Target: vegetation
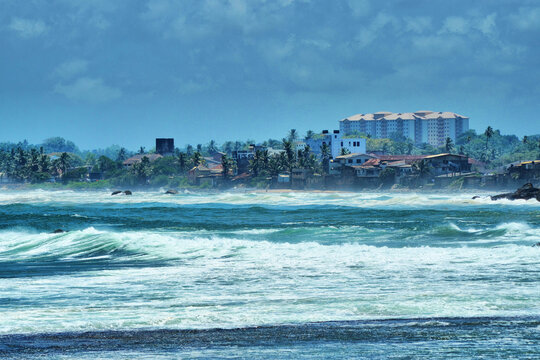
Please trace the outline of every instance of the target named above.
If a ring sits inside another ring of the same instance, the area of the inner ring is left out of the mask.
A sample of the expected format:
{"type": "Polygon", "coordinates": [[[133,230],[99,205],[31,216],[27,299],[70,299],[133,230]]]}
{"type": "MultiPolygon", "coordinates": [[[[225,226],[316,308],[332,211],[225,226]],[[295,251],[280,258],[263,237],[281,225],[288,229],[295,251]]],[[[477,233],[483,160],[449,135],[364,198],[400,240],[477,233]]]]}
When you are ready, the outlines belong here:
{"type": "MultiPolygon", "coordinates": [[[[176,149],[174,155],[163,157],[151,162],[147,156],[127,168],[123,162],[136,153],[117,145],[89,151],[82,151],[71,141],[58,137],[45,139],[42,144],[35,145],[29,144],[26,140],[18,143],[0,143],[0,177],[6,177],[17,182],[39,184],[52,187],[70,183],[82,183],[78,186],[90,188],[121,186],[151,185],[156,186],[187,186],[189,169],[212,161],[211,156],[220,153],[222,178],[227,182],[237,167],[233,154],[238,151],[249,149],[256,142],[250,139],[224,142],[221,146],[213,139],[205,145],[201,144],[194,145],[188,144],[182,149],[176,149]],[[90,180],[99,180],[97,184],[88,185],[90,180]]],[[[367,153],[427,155],[446,152],[463,154],[483,162],[488,169],[518,161],[540,159],[540,135],[526,135],[520,140],[516,135],[504,135],[490,126],[483,132],[478,134],[473,129],[464,133],[454,141],[448,137],[442,147],[436,147],[426,144],[413,144],[410,140],[396,133],[384,139],[375,139],[361,133],[349,134],[353,136],[366,138],[367,153]]],[[[264,150],[256,150],[248,168],[256,183],[285,172],[291,174],[294,168],[307,169],[314,173],[328,174],[331,155],[331,149],[326,143],[320,148],[320,156],[315,156],[307,145],[303,150],[296,151],[295,142],[299,137],[298,132],[292,128],[283,140],[268,139],[258,145],[264,150]],[[272,149],[283,151],[275,153],[272,149]]],[[[429,178],[431,171],[425,161],[419,161],[413,165],[413,173],[420,180],[429,178]]],[[[306,139],[318,139],[321,135],[310,130],[306,134],[306,139]]],[[[156,151],[152,149],[147,151],[141,146],[136,152],[145,156],[156,151]]],[[[390,179],[394,176],[388,171],[381,173],[381,180],[390,179]]],[[[344,148],[342,154],[348,153],[344,148]]]]}

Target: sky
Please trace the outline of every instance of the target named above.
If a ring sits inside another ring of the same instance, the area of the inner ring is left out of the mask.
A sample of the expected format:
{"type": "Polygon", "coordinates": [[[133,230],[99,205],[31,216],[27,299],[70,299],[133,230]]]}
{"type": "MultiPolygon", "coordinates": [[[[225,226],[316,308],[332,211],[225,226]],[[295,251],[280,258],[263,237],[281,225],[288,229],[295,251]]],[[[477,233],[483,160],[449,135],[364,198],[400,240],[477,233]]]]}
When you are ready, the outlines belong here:
{"type": "Polygon", "coordinates": [[[331,0],[181,0],[0,0],[0,142],[27,140],[34,144],[53,136],[62,136],[75,142],[82,149],[102,148],[114,144],[136,149],[140,146],[152,146],[156,137],[173,137],[177,146],[215,141],[281,138],[293,127],[303,134],[306,130],[339,129],[338,121],[350,115],[380,111],[409,112],[420,110],[450,111],[470,117],[470,127],[481,132],[489,125],[503,133],[522,135],[540,133],[540,0],[413,0],[331,0]]]}

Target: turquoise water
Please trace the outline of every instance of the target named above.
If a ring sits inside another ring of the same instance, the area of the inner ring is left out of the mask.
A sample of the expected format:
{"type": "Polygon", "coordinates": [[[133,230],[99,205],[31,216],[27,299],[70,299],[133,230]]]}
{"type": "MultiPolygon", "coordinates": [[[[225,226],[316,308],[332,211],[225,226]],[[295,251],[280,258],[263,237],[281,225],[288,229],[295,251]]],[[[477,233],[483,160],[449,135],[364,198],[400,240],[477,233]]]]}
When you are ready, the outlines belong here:
{"type": "Polygon", "coordinates": [[[161,192],[135,193],[131,196],[111,197],[109,192],[33,191],[0,191],[0,357],[98,359],[123,358],[347,358],[351,356],[370,358],[540,358],[540,247],[531,247],[540,241],[540,204],[536,201],[495,202],[485,199],[471,200],[472,194],[286,193],[235,192],[211,194],[187,193],[170,196],[161,192]],[[50,233],[59,227],[70,231],[62,234],[50,233]]]}

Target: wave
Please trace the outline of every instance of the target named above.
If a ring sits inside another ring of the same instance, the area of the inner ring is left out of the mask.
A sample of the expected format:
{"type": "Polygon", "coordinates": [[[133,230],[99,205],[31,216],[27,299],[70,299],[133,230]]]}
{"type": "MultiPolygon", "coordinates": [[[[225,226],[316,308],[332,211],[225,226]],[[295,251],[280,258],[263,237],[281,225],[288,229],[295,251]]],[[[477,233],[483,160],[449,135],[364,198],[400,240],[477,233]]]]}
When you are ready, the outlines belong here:
{"type": "Polygon", "coordinates": [[[317,205],[347,207],[375,208],[398,207],[430,207],[453,206],[460,207],[469,206],[523,206],[540,207],[540,203],[534,199],[530,200],[503,200],[495,202],[490,200],[487,196],[473,200],[470,193],[452,194],[394,193],[324,192],[297,192],[269,193],[254,191],[242,192],[238,191],[209,193],[200,193],[184,192],[174,196],[166,195],[162,192],[136,192],[131,196],[111,196],[109,191],[80,191],[62,190],[54,191],[40,190],[18,191],[0,191],[0,205],[25,204],[80,204],[133,205],[148,206],[148,204],[160,204],[164,206],[191,205],[209,205],[282,206],[312,206],[317,205]]]}
{"type": "Polygon", "coordinates": [[[536,252],[530,246],[535,241],[540,239],[540,235],[537,230],[525,224],[517,223],[508,223],[484,230],[471,228],[463,230],[454,224],[445,225],[435,229],[433,233],[438,236],[448,236],[461,238],[464,234],[477,238],[476,241],[488,240],[494,237],[499,242],[508,241],[504,249],[492,248],[480,248],[446,247],[435,241],[433,246],[422,244],[396,247],[378,246],[373,243],[351,242],[349,234],[353,232],[363,232],[362,236],[367,239],[379,236],[383,239],[397,235],[392,233],[382,233],[356,226],[337,227],[258,229],[234,230],[228,233],[219,232],[217,236],[210,231],[124,231],[98,230],[92,227],[58,234],[38,232],[34,230],[18,229],[0,231],[0,261],[12,261],[31,260],[40,261],[69,260],[163,260],[218,259],[240,256],[254,261],[275,258],[313,258],[333,256],[337,259],[376,259],[418,262],[414,254],[421,253],[436,258],[461,254],[480,257],[487,253],[505,256],[505,252],[512,251],[526,256],[536,252]],[[344,242],[324,242],[325,237],[336,236],[345,231],[344,242]],[[512,244],[517,236],[521,241],[525,237],[530,243],[512,244]],[[293,241],[299,237],[307,240],[300,242],[293,241]],[[318,243],[316,234],[324,241],[318,243]],[[271,241],[275,237],[282,241],[271,241]]]}

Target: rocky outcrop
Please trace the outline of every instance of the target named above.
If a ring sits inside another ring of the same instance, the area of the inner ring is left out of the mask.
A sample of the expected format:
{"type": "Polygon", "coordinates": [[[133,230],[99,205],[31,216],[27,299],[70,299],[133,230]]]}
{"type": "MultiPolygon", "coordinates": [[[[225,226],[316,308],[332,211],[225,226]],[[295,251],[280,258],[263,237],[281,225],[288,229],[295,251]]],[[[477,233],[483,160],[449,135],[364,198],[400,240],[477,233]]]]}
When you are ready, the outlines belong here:
{"type": "Polygon", "coordinates": [[[534,187],[531,183],[527,183],[512,193],[507,193],[491,196],[491,200],[497,200],[504,199],[515,200],[522,199],[526,200],[533,199],[540,201],[540,189],[534,187]]]}
{"type": "Polygon", "coordinates": [[[168,190],[164,193],[166,194],[170,194],[174,195],[178,194],[178,191],[170,189],[171,190],[168,190]]]}
{"type": "Polygon", "coordinates": [[[116,191],[114,191],[110,194],[113,195],[117,195],[122,193],[122,191],[118,190],[116,191]]]}
{"type": "Polygon", "coordinates": [[[122,193],[124,193],[124,195],[132,195],[132,192],[130,190],[126,190],[122,193]]]}

